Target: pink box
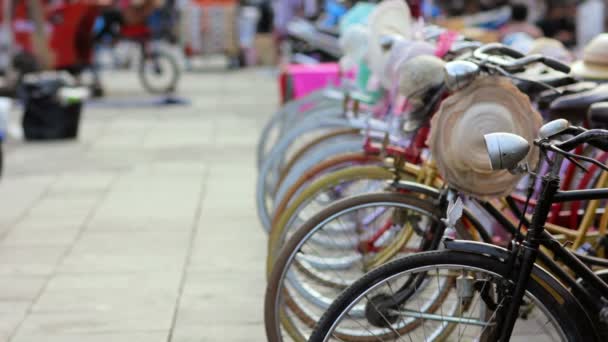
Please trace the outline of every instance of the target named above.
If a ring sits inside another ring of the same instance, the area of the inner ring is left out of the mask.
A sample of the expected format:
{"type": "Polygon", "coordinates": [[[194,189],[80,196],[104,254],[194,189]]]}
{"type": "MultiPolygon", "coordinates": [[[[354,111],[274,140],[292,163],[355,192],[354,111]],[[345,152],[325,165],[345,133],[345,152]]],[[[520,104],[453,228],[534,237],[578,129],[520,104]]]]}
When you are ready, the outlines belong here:
{"type": "MultiPolygon", "coordinates": [[[[291,94],[287,94],[287,98],[294,99],[302,97],[321,88],[323,88],[330,84],[336,85],[340,83],[339,72],[339,65],[336,63],[322,63],[320,64],[292,64],[287,66],[285,70],[286,75],[291,87],[291,94]]],[[[346,77],[350,79],[354,78],[354,72],[348,72],[346,77]]]]}

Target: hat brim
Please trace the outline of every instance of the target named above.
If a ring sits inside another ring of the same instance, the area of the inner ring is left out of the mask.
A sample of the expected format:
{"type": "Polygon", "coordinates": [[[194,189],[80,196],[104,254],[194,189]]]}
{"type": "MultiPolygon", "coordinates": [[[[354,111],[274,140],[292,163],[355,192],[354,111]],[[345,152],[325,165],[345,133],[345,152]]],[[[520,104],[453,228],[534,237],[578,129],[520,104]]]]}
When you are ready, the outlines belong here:
{"type": "Polygon", "coordinates": [[[574,76],[588,79],[603,80],[608,79],[608,65],[604,66],[600,66],[595,64],[586,63],[583,60],[577,61],[571,65],[571,74],[574,76]]]}

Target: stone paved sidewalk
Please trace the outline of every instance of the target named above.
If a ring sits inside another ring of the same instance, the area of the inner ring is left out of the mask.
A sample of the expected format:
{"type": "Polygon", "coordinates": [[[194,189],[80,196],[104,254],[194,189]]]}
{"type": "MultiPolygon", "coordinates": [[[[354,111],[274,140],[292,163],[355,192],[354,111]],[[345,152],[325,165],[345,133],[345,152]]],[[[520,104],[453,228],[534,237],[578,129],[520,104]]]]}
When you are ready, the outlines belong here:
{"type": "MultiPolygon", "coordinates": [[[[266,239],[255,214],[254,187],[256,173],[254,151],[259,132],[265,120],[277,106],[274,78],[256,70],[232,73],[207,73],[184,75],[179,92],[193,102],[190,106],[123,108],[115,106],[91,106],[85,109],[79,141],[28,145],[11,140],[6,147],[6,172],[0,184],[0,341],[27,342],[129,342],[264,341],[262,305],[265,282],[263,270],[266,239]]],[[[116,99],[138,96],[141,92],[134,73],[105,73],[106,84],[116,99]]]]}

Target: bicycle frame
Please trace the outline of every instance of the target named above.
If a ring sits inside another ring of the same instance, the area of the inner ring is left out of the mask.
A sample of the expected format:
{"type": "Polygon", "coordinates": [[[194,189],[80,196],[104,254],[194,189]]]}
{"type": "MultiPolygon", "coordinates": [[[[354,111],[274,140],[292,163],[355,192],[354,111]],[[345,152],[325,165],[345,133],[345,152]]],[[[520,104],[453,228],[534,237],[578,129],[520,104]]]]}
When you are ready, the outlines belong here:
{"type": "MultiPolygon", "coordinates": [[[[608,267],[608,260],[575,254],[544,229],[554,203],[608,199],[608,188],[601,188],[577,190],[559,190],[560,181],[559,174],[561,162],[553,164],[551,173],[543,178],[540,197],[535,207],[532,222],[529,222],[520,210],[515,199],[509,196],[506,201],[513,214],[520,219],[528,230],[523,243],[513,243],[510,250],[505,249],[488,243],[459,240],[443,239],[447,249],[495,256],[513,266],[513,271],[508,275],[517,290],[512,294],[513,299],[519,296],[519,302],[510,299],[510,305],[504,316],[506,321],[500,326],[507,326],[501,334],[503,342],[508,340],[519,311],[519,307],[529,278],[534,266],[541,266],[565,285],[584,307],[599,312],[603,307],[602,303],[585,288],[579,280],[589,285],[604,297],[608,299],[608,285],[586,265],[595,265],[608,267]],[[541,246],[548,250],[548,254],[539,251],[541,246]],[[564,266],[572,271],[573,276],[565,270],[564,266]]],[[[482,208],[489,214],[510,234],[517,236],[517,228],[493,203],[478,201],[482,208]]],[[[406,301],[413,293],[410,285],[422,281],[418,277],[408,280],[395,294],[391,299],[378,305],[392,306],[406,301]]],[[[437,249],[446,227],[440,224],[432,226],[433,237],[424,242],[426,248],[437,249]]],[[[437,200],[442,212],[446,212],[448,206],[447,195],[452,190],[446,187],[437,200]]],[[[433,169],[432,163],[428,163],[418,167],[420,175],[426,175],[425,169],[433,169]]],[[[470,222],[473,226],[482,228],[477,230],[483,233],[483,228],[479,222],[470,222]]],[[[399,192],[398,181],[392,185],[399,192]]],[[[489,238],[482,239],[487,242],[489,238]]]]}
{"type": "MultiPolygon", "coordinates": [[[[565,202],[608,199],[608,188],[559,191],[560,179],[558,174],[562,156],[558,156],[554,162],[551,172],[542,178],[541,194],[533,213],[532,219],[530,223],[520,215],[528,227],[528,232],[522,242],[514,242],[504,257],[507,263],[513,266],[509,279],[513,282],[514,286],[501,324],[500,341],[509,341],[520,308],[526,287],[534,266],[538,262],[549,271],[570,290],[587,311],[598,312],[605,306],[603,301],[599,301],[581,284],[580,279],[603,297],[608,299],[608,285],[591,270],[585,262],[593,264],[594,258],[586,258],[576,255],[545,231],[545,224],[551,211],[552,204],[565,202]],[[541,246],[553,253],[553,259],[543,253],[539,253],[541,246]],[[571,270],[574,276],[569,275],[563,266],[571,270]]],[[[448,241],[445,248],[484,254],[497,247],[491,245],[461,241],[455,243],[448,241]]],[[[496,217],[501,214],[495,209],[490,213],[496,217]]],[[[505,227],[510,230],[515,228],[510,224],[505,227]]],[[[488,209],[489,203],[483,206],[488,209]]]]}

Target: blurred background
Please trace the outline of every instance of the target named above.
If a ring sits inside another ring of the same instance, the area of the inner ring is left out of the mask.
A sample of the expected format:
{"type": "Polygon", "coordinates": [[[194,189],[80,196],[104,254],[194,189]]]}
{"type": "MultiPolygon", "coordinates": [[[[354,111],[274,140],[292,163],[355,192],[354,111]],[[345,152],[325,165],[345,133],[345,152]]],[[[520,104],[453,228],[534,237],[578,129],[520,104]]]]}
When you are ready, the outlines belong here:
{"type": "MultiPolygon", "coordinates": [[[[262,302],[265,286],[264,264],[266,236],[257,222],[254,194],[256,176],[255,149],[264,123],[282,104],[352,76],[341,63],[340,25],[369,13],[367,6],[380,1],[320,0],[0,0],[0,131],[2,176],[0,180],[0,341],[264,341],[262,302]]],[[[405,0],[418,23],[432,22],[482,42],[500,41],[528,54],[539,37],[554,38],[542,52],[551,51],[564,62],[583,58],[583,47],[607,27],[606,0],[444,0],[405,0]]]]}

